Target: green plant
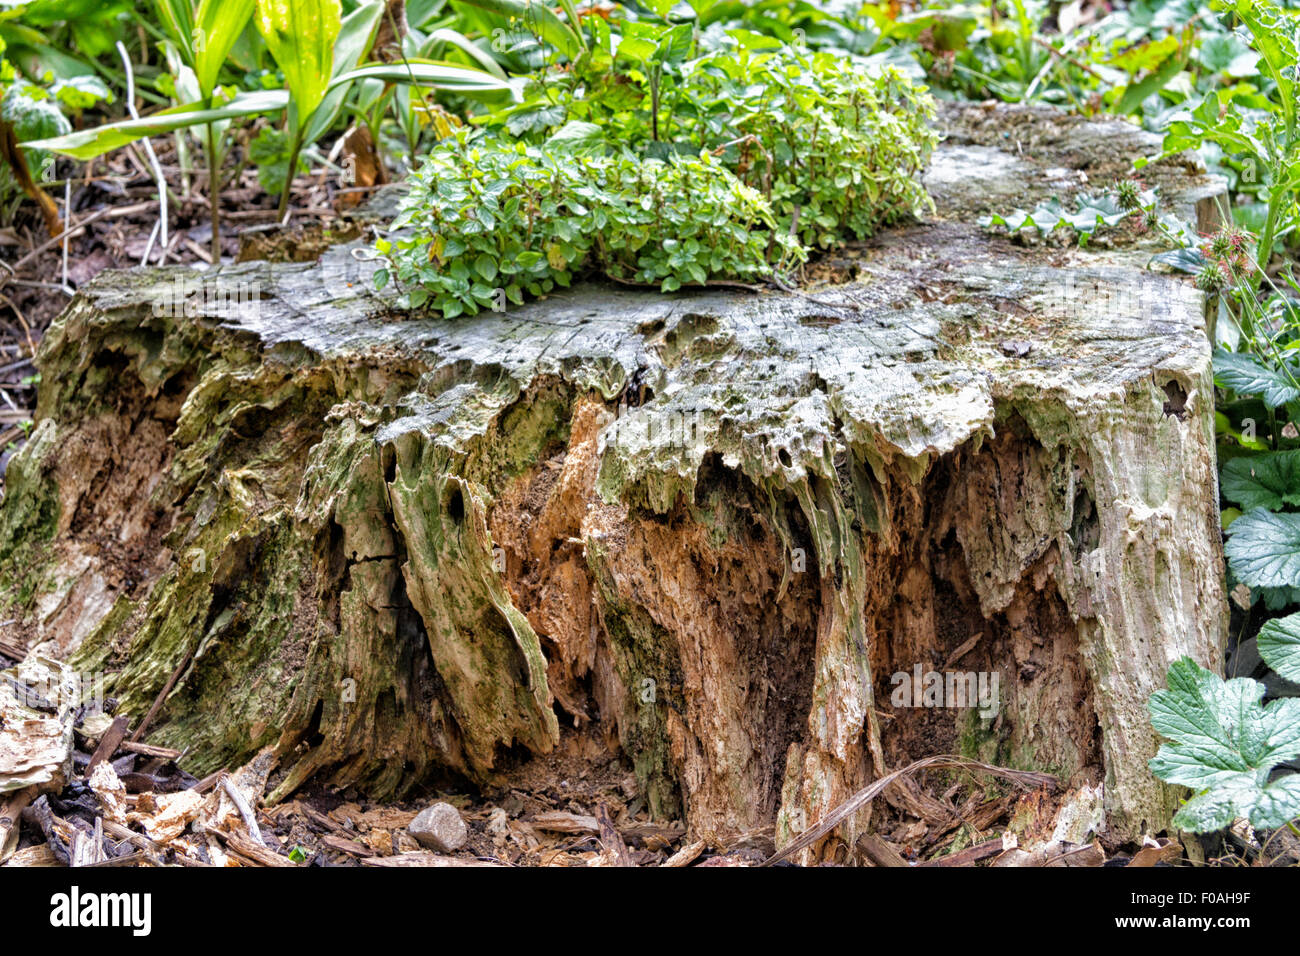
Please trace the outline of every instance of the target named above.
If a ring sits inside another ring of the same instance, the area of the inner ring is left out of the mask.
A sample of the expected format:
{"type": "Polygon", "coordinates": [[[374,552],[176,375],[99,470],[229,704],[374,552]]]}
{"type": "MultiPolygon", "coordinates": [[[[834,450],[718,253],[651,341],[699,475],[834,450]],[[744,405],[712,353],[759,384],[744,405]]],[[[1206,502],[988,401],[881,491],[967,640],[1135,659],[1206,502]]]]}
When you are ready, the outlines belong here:
{"type": "Polygon", "coordinates": [[[680,79],[665,93],[667,136],[675,131],[690,147],[716,150],[744,182],[768,195],[779,220],[809,246],[830,247],[850,238],[867,238],[880,227],[929,208],[929,198],[917,179],[937,139],[931,128],[934,105],[927,95],[891,67],[875,68],[824,53],[778,45],[734,31],[719,48],[681,66],[680,79]]]}
{"type": "MultiPolygon", "coordinates": [[[[17,145],[21,141],[57,136],[71,131],[70,114],[76,116],[99,101],[111,101],[112,95],[97,77],[87,75],[53,80],[43,84],[33,83],[22,77],[8,60],[0,56],[0,155],[5,163],[0,169],[0,207],[5,210],[4,221],[23,194],[37,202],[51,236],[62,230],[55,203],[35,182],[49,170],[52,158],[46,151],[33,151],[29,162],[17,145]]],[[[0,40],[0,55],[5,51],[0,40]]]]}
{"type": "MultiPolygon", "coordinates": [[[[199,99],[204,109],[210,111],[221,105],[216,94],[219,74],[229,52],[252,16],[255,0],[199,0],[196,7],[191,0],[155,0],[155,9],[167,37],[186,65],[193,71],[199,99]]],[[[212,231],[211,254],[214,263],[220,260],[219,176],[222,160],[222,119],[211,118],[204,121],[208,179],[209,205],[212,231]]]]}
{"type": "Polygon", "coordinates": [[[1086,247],[1095,235],[1126,226],[1134,235],[1150,234],[1174,245],[1175,249],[1155,256],[1155,260],[1185,265],[1189,248],[1196,240],[1190,226],[1173,216],[1161,212],[1157,189],[1147,189],[1137,179],[1125,178],[1119,180],[1110,188],[1095,194],[1081,194],[1073,198],[1073,211],[1055,197],[1042,201],[1031,212],[1018,209],[1006,214],[996,213],[980,218],[980,224],[987,229],[1003,228],[1011,235],[1020,234],[1022,230],[1033,229],[1043,238],[1058,233],[1073,236],[1081,247],[1086,247]]]}
{"type": "MultiPolygon", "coordinates": [[[[686,283],[703,284],[718,276],[754,279],[772,274],[770,246],[775,248],[779,267],[802,258],[802,250],[786,235],[775,233],[770,207],[709,154],[644,161],[631,154],[581,148],[573,135],[561,135],[538,146],[463,130],[437,148],[412,179],[411,190],[392,229],[410,231],[378,246],[392,260],[392,276],[409,289],[408,304],[414,308],[428,303],[449,317],[490,307],[500,308],[566,285],[581,271],[597,271],[622,282],[658,285],[668,292],[686,283]]],[[[385,270],[376,278],[382,286],[391,275],[385,270]]]]}
{"type": "Polygon", "coordinates": [[[422,287],[410,299],[456,313],[488,305],[498,275],[510,301],[520,301],[514,288],[540,295],[581,267],[627,282],[658,285],[666,290],[725,279],[777,277],[808,254],[804,245],[826,247],[872,234],[879,227],[925,208],[930,200],[916,178],[935,142],[930,98],[894,70],[798,48],[743,29],[698,31],[688,24],[587,18],[592,36],[567,47],[576,58],[570,69],[531,75],[520,103],[476,119],[492,136],[474,141],[465,133],[437,148],[415,178],[415,190],[393,228],[414,230],[414,236],[380,248],[392,257],[397,281],[422,287]],[[491,235],[480,241],[479,201],[492,221],[491,235]],[[496,192],[481,196],[477,182],[487,174],[496,192]],[[499,194],[525,204],[497,209],[499,194]],[[511,271],[522,254],[525,285],[511,271]],[[537,195],[550,202],[538,216],[539,201],[519,198],[537,195]],[[472,261],[460,261],[464,243],[472,245],[472,261]],[[465,158],[467,148],[475,151],[477,170],[465,158]]]}
{"type": "MultiPolygon", "coordinates": [[[[344,25],[339,0],[257,0],[256,26],[276,62],[284,73],[289,95],[286,138],[289,144],[279,210],[282,217],[287,210],[291,184],[307,129],[326,95],[335,60],[334,46],[344,25]]],[[[359,27],[356,32],[365,48],[378,25],[381,4],[370,4],[362,8],[366,16],[358,17],[359,27]]]]}
{"type": "MultiPolygon", "coordinates": [[[[291,178],[303,147],[325,133],[340,112],[348,89],[358,82],[406,83],[463,94],[514,95],[515,84],[481,68],[426,61],[358,65],[370,48],[384,8],[383,0],[366,0],[346,17],[338,18],[339,0],[296,0],[288,5],[263,1],[257,23],[286,78],[288,90],[239,91],[215,86],[199,99],[135,120],[126,120],[22,144],[25,148],[48,150],[87,160],[136,140],[199,125],[207,129],[214,262],[220,256],[217,237],[221,124],[231,120],[284,112],[287,129],[258,137],[254,156],[270,169],[262,181],[281,186],[281,210],[285,210],[291,178]]],[[[190,31],[181,50],[201,85],[215,81],[237,33],[232,24],[254,8],[250,0],[231,4],[227,18],[209,12],[220,0],[202,0],[197,10],[187,6],[188,0],[167,0],[169,30],[180,40],[185,29],[190,31]]]]}
{"type": "Polygon", "coordinates": [[[1257,828],[1275,828],[1287,825],[1300,813],[1300,774],[1289,774],[1270,780],[1277,765],[1300,755],[1300,699],[1284,699],[1261,705],[1265,686],[1251,679],[1236,678],[1226,681],[1185,657],[1173,663],[1167,675],[1167,689],[1154,692],[1148,705],[1153,728],[1167,739],[1150,763],[1151,772],[1166,782],[1189,787],[1193,792],[1174,818],[1174,825],[1192,832],[1207,832],[1225,828],[1238,818],[1244,818],[1257,828]]]}

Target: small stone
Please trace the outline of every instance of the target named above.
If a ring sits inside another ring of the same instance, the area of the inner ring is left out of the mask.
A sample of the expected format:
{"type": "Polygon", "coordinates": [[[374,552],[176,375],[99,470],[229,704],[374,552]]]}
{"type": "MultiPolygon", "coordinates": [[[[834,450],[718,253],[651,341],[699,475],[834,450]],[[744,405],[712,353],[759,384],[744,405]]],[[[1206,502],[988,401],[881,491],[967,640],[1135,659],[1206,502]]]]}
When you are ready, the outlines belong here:
{"type": "Polygon", "coordinates": [[[467,827],[456,808],[444,802],[440,802],[432,805],[419,813],[408,827],[408,831],[423,847],[442,853],[450,853],[462,847],[467,841],[467,827]]]}

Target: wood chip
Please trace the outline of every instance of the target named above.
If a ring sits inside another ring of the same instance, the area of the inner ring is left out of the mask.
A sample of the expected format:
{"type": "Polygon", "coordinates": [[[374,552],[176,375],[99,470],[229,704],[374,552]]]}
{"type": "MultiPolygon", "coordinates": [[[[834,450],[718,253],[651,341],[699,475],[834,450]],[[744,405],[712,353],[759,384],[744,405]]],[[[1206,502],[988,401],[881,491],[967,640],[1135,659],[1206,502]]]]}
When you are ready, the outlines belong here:
{"type": "Polygon", "coordinates": [[[321,838],[322,845],[338,851],[362,858],[370,857],[375,855],[375,851],[363,844],[334,833],[328,833],[321,838]]]}
{"type": "Polygon", "coordinates": [[[632,867],[633,863],[626,845],[614,826],[608,810],[605,804],[601,803],[597,806],[596,819],[598,825],[600,841],[605,852],[610,858],[613,865],[620,867],[632,867]]]}
{"type": "Polygon", "coordinates": [[[98,764],[106,760],[110,760],[119,748],[126,736],[129,726],[129,720],[124,716],[118,716],[112,723],[101,739],[89,762],[85,771],[85,777],[90,778],[98,764]]]}
{"type": "Polygon", "coordinates": [[[873,833],[863,833],[857,841],[857,848],[875,867],[909,868],[909,864],[902,857],[894,847],[878,835],[873,833]]]}
{"type": "Polygon", "coordinates": [[[1105,861],[1105,854],[1096,842],[1082,845],[1071,844],[1063,841],[1051,841],[1029,851],[1017,847],[1006,851],[991,864],[996,867],[1101,867],[1105,861]]]}
{"type": "Polygon", "coordinates": [[[665,861],[662,866],[668,868],[678,868],[687,866],[698,858],[708,846],[708,841],[701,840],[684,846],[665,861]]]}
{"type": "Polygon", "coordinates": [[[267,867],[297,867],[301,865],[276,852],[267,846],[258,843],[238,833],[223,834],[218,831],[217,835],[223,839],[229,849],[239,856],[245,858],[254,864],[267,867]]]}
{"type": "Polygon", "coordinates": [[[921,867],[958,867],[969,866],[981,861],[999,855],[1004,849],[1002,837],[998,837],[975,844],[955,853],[930,859],[918,864],[921,867]]]}
{"type": "Polygon", "coordinates": [[[177,760],[183,755],[181,751],[169,748],[147,744],[136,741],[126,741],[121,744],[120,749],[146,756],[171,760],[177,760]]]}
{"type": "Polygon", "coordinates": [[[595,817],[576,814],[564,811],[548,811],[534,815],[528,822],[536,829],[571,835],[599,835],[599,826],[595,817]]]}
{"type": "Polygon", "coordinates": [[[1181,844],[1175,841],[1165,839],[1155,846],[1145,846],[1131,859],[1127,866],[1140,868],[1153,867],[1160,863],[1175,863],[1183,857],[1183,848],[1181,844]]]}
{"type": "Polygon", "coordinates": [[[363,865],[386,867],[499,867],[505,865],[498,862],[448,856],[429,851],[416,851],[384,857],[376,856],[369,857],[362,860],[363,865]]]}

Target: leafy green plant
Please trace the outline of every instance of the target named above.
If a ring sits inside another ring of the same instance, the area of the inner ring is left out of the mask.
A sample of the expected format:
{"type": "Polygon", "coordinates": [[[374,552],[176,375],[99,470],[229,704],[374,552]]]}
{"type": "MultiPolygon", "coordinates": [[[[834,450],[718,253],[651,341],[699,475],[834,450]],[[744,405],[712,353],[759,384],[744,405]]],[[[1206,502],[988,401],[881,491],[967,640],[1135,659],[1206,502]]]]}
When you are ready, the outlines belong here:
{"type": "Polygon", "coordinates": [[[1175,825],[1190,832],[1207,832],[1225,828],[1238,818],[1244,818],[1257,828],[1275,828],[1287,825],[1300,814],[1300,774],[1287,774],[1272,780],[1274,767],[1300,755],[1300,699],[1284,699],[1261,705],[1265,685],[1246,678],[1224,680],[1185,657],[1172,664],[1167,677],[1167,689],[1155,692],[1148,703],[1153,728],[1168,740],[1149,763],[1153,773],[1165,782],[1189,787],[1194,793],[1174,817],[1175,825]]]}
{"type": "MultiPolygon", "coordinates": [[[[464,130],[438,147],[412,179],[411,190],[392,229],[410,232],[380,243],[379,250],[391,259],[394,278],[409,290],[407,303],[414,308],[428,303],[449,317],[522,301],[568,284],[579,271],[596,271],[623,282],[658,285],[667,292],[687,284],[704,284],[715,277],[755,279],[772,274],[769,246],[777,250],[778,266],[802,259],[802,249],[787,235],[777,233],[769,205],[709,154],[658,160],[577,147],[572,136],[561,136],[536,146],[464,130]]],[[[377,277],[382,285],[391,277],[386,270],[377,277]]]]}
{"type": "MultiPolygon", "coordinates": [[[[343,20],[339,0],[257,0],[256,26],[272,55],[284,74],[290,95],[287,120],[289,148],[279,210],[281,217],[287,211],[292,175],[296,169],[305,134],[316,110],[325,98],[334,64],[334,45],[342,29],[343,20]]],[[[370,4],[362,10],[373,15],[365,19],[368,29],[360,32],[368,39],[378,24],[380,5],[370,4]]]]}
{"type": "Polygon", "coordinates": [[[929,198],[917,179],[937,139],[930,126],[934,116],[932,100],[891,67],[876,68],[823,53],[770,44],[735,32],[716,50],[683,65],[680,82],[668,89],[668,127],[693,147],[718,151],[744,182],[768,195],[781,223],[789,223],[798,237],[809,246],[828,247],[850,238],[867,238],[878,228],[929,207],[929,198]]]}
{"type": "Polygon", "coordinates": [[[162,17],[185,62],[198,79],[201,98],[143,117],[23,143],[24,148],[48,150],[86,160],[141,138],[202,125],[207,131],[214,262],[219,256],[218,193],[222,124],[232,120],[284,112],[286,129],[259,136],[253,151],[257,161],[270,167],[262,182],[280,187],[282,213],[286,208],[290,183],[303,147],[323,134],[338,116],[347,90],[357,82],[407,83],[465,94],[514,94],[513,82],[480,68],[429,61],[359,64],[371,47],[384,7],[382,0],[366,0],[345,17],[339,16],[339,0],[261,0],[256,24],[286,78],[287,90],[238,91],[214,85],[232,45],[251,16],[256,0],[245,0],[223,5],[217,0],[201,0],[196,9],[186,0],[161,0],[162,17]]]}
{"type": "Polygon", "coordinates": [[[435,149],[394,229],[414,229],[414,236],[380,248],[393,259],[396,279],[421,287],[411,299],[456,314],[488,305],[494,280],[536,296],[570,280],[575,268],[590,269],[621,281],[658,285],[666,290],[718,280],[777,276],[807,256],[806,246],[826,247],[872,234],[879,227],[925,208],[930,200],[916,178],[935,142],[930,98],[895,71],[800,48],[742,29],[702,33],[688,24],[588,18],[592,36],[568,48],[576,58],[570,70],[532,75],[520,104],[476,119],[492,136],[472,142],[467,133],[435,149]],[[483,242],[476,204],[482,204],[493,225],[483,242]],[[492,176],[494,193],[480,195],[479,174],[492,176]],[[477,173],[464,158],[467,147],[476,151],[477,173]],[[501,194],[515,203],[496,207],[501,194]]]}
{"type": "MultiPolygon", "coordinates": [[[[199,101],[205,111],[211,111],[223,105],[216,94],[219,74],[228,54],[252,16],[255,0],[198,0],[196,7],[192,0],[155,0],[155,8],[169,40],[187,67],[193,71],[199,101]]],[[[219,174],[222,162],[223,119],[209,118],[204,121],[209,190],[209,206],[212,230],[211,253],[214,263],[220,260],[219,174]]]]}
{"type": "MultiPolygon", "coordinates": [[[[78,117],[82,111],[101,101],[112,101],[112,94],[98,77],[86,75],[55,79],[45,83],[34,83],[21,76],[11,63],[0,55],[0,155],[5,163],[0,168],[0,208],[5,209],[5,222],[23,194],[38,203],[51,236],[61,231],[57,209],[53,201],[36,183],[48,170],[53,158],[45,151],[33,151],[28,158],[17,146],[18,142],[66,134],[72,130],[69,116],[78,117]]],[[[5,52],[4,42],[0,39],[0,54],[5,52]]]]}

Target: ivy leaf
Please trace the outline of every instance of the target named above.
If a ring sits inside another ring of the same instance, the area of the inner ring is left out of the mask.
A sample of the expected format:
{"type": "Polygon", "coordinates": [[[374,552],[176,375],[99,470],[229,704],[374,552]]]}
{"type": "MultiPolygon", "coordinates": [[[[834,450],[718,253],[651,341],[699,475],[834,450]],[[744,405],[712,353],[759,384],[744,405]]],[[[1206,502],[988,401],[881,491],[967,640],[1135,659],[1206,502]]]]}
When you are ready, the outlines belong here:
{"type": "Polygon", "coordinates": [[[1300,514],[1283,514],[1257,509],[1238,517],[1228,528],[1229,539],[1225,545],[1225,552],[1232,570],[1238,579],[1250,587],[1291,587],[1300,585],[1300,514]]]}
{"type": "Polygon", "coordinates": [[[1300,612],[1286,617],[1269,620],[1261,628],[1258,635],[1257,645],[1260,655],[1269,666],[1281,677],[1292,682],[1300,682],[1300,612]]]}
{"type": "Polygon", "coordinates": [[[1155,775],[1169,783],[1187,786],[1196,792],[1174,818],[1175,825],[1192,832],[1207,832],[1225,827],[1238,817],[1244,817],[1256,828],[1278,828],[1300,813],[1300,775],[1289,775],[1269,784],[1269,772],[1278,764],[1300,754],[1300,699],[1277,700],[1261,706],[1264,685],[1242,677],[1226,681],[1185,657],[1172,664],[1167,677],[1168,689],[1155,692],[1148,703],[1153,728],[1168,740],[1148,764],[1155,775]]]}
{"type": "Polygon", "coordinates": [[[1271,408],[1283,406],[1288,402],[1300,399],[1300,390],[1295,387],[1281,370],[1270,368],[1250,354],[1229,352],[1221,349],[1215,352],[1213,361],[1216,380],[1221,385],[1242,394],[1257,395],[1271,408]]]}
{"type": "Polygon", "coordinates": [[[1224,464],[1221,471],[1221,492],[1226,498],[1239,504],[1244,512],[1260,507],[1279,512],[1285,505],[1300,505],[1300,449],[1237,457],[1224,464]]]}

